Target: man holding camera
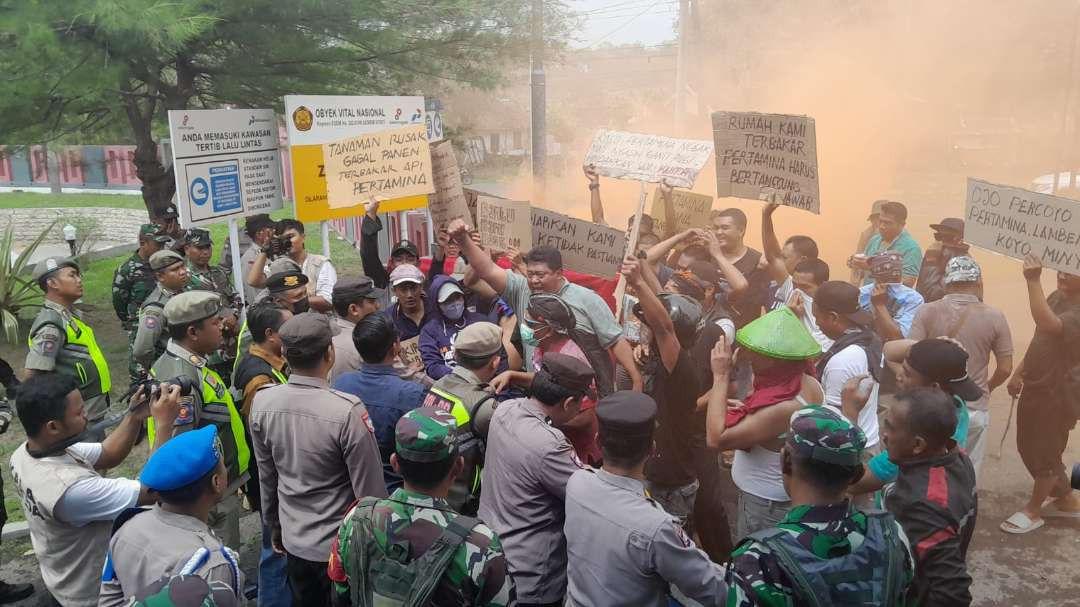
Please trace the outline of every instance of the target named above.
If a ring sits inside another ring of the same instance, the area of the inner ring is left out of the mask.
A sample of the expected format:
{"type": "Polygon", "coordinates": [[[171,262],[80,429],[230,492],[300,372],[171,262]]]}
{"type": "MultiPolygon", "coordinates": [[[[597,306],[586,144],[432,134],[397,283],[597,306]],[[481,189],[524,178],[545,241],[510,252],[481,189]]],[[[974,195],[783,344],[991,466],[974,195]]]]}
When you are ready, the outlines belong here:
{"type": "MultiPolygon", "coordinates": [[[[164,315],[168,325],[169,340],[165,351],[153,365],[152,374],[161,381],[182,378],[193,388],[181,398],[181,407],[170,434],[176,434],[211,425],[216,426],[222,443],[229,483],[223,498],[215,512],[211,513],[211,527],[218,531],[227,546],[239,546],[239,501],[236,492],[247,480],[250,454],[242,419],[222,378],[208,366],[208,356],[220,347],[222,336],[222,321],[219,315],[220,299],[216,293],[205,291],[189,291],[175,296],[164,306],[164,315]]],[[[152,441],[157,431],[152,421],[148,426],[148,435],[152,441]]]]}
{"type": "Polygon", "coordinates": [[[151,403],[144,388],[139,388],[131,399],[132,406],[122,421],[102,443],[82,442],[87,426],[85,407],[74,377],[53,372],[31,377],[20,385],[16,399],[16,410],[28,438],[14,452],[9,461],[44,583],[57,602],[67,607],[92,607],[98,604],[101,574],[113,521],[129,507],[154,503],[155,498],[146,487],[131,479],[102,477],[98,471],[116,467],[125,460],[139,436],[143,423],[152,416],[160,431],[156,441],[151,439],[151,452],[161,446],[172,433],[172,425],[180,409],[180,388],[174,385],[164,386],[151,403]]]}
{"type": "Polygon", "coordinates": [[[263,287],[267,280],[267,260],[286,255],[296,263],[309,282],[307,288],[311,309],[321,312],[332,312],[332,292],[337,280],[336,269],[327,257],[307,252],[304,245],[305,239],[305,229],[303,223],[293,219],[283,219],[277,223],[277,234],[254,260],[246,282],[253,287],[263,287]]]}

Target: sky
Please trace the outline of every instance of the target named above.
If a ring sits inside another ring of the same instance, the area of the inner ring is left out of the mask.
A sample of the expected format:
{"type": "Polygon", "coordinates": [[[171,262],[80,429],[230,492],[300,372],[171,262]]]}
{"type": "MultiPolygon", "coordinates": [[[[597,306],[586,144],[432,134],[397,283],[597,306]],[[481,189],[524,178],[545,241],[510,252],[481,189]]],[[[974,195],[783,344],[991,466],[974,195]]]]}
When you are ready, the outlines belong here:
{"type": "Polygon", "coordinates": [[[678,0],[566,0],[569,7],[583,17],[582,30],[575,35],[576,41],[571,45],[580,48],[588,48],[607,43],[614,44],[634,44],[655,45],[675,40],[674,22],[678,12],[678,0]]]}

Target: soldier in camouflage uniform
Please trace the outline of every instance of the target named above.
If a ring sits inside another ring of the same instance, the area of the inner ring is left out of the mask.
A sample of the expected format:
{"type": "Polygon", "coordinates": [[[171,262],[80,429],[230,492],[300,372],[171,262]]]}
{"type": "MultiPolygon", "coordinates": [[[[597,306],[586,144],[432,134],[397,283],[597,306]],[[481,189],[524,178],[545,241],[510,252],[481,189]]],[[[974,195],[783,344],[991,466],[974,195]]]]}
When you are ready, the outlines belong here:
{"type": "Polygon", "coordinates": [[[169,239],[156,224],[148,223],[141,226],[139,232],[139,246],[132,256],[119,266],[114,273],[112,291],[112,298],[114,310],[125,331],[131,333],[135,328],[139,310],[146,299],[156,286],[154,275],[148,264],[150,257],[162,248],[169,239]]]}
{"type": "Polygon", "coordinates": [[[163,311],[166,304],[174,295],[184,290],[188,284],[189,278],[184,258],[171,250],[162,250],[151,256],[149,264],[158,284],[139,310],[138,325],[131,335],[131,362],[129,369],[133,379],[144,376],[156,360],[164,353],[168,340],[167,324],[163,311]]]}
{"type": "Polygon", "coordinates": [[[846,489],[864,473],[860,457],[866,442],[863,433],[832,407],[813,406],[799,410],[792,417],[790,432],[781,452],[782,478],[794,505],[778,527],[762,530],[744,539],[734,551],[726,579],[729,589],[727,607],[857,604],[898,606],[904,604],[904,593],[913,576],[913,562],[908,541],[898,522],[887,512],[859,512],[847,498],[846,489]]]}
{"type": "Polygon", "coordinates": [[[222,346],[208,357],[208,365],[224,378],[227,384],[230,383],[237,347],[236,339],[237,323],[242,303],[232,284],[230,273],[220,266],[209,265],[213,252],[213,243],[209,231],[199,228],[192,228],[187,231],[185,238],[185,253],[190,280],[187,290],[203,290],[217,292],[221,297],[221,313],[223,324],[223,337],[222,346]]]}
{"type": "Polygon", "coordinates": [[[347,513],[332,547],[329,571],[339,597],[351,599],[353,607],[379,605],[502,606],[516,604],[515,592],[498,538],[492,530],[476,519],[456,514],[446,500],[450,486],[464,465],[457,448],[455,420],[448,412],[430,408],[419,408],[406,413],[398,422],[395,430],[396,452],[391,458],[392,467],[404,478],[404,487],[396,490],[388,499],[364,498],[347,513]]]}

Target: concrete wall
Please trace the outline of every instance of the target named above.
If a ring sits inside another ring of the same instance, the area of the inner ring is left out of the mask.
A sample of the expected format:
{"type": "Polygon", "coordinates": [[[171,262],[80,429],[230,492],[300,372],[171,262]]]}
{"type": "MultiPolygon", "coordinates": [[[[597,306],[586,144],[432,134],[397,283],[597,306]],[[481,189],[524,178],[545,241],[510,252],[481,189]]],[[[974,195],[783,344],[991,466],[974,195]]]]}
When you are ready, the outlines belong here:
{"type": "Polygon", "coordinates": [[[87,238],[93,243],[133,243],[137,241],[139,225],[149,222],[148,213],[144,210],[89,207],[73,208],[0,209],[0,229],[5,229],[10,221],[14,224],[16,243],[23,244],[30,242],[53,221],[60,219],[47,238],[45,243],[60,244],[65,243],[61,230],[66,223],[70,223],[77,228],[77,240],[81,242],[87,238]]]}

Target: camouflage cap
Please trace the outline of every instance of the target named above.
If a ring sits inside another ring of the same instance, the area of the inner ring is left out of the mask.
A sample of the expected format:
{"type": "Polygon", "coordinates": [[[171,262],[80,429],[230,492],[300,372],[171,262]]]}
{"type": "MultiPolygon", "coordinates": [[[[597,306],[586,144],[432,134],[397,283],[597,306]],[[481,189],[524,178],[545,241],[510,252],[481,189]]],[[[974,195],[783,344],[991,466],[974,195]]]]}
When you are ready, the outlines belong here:
{"type": "Polygon", "coordinates": [[[209,246],[213,244],[213,242],[209,231],[201,228],[192,228],[187,230],[185,237],[185,243],[197,247],[209,246]]]}
{"type": "Polygon", "coordinates": [[[798,410],[791,416],[789,436],[787,440],[788,447],[804,457],[816,460],[823,463],[844,466],[852,466],[859,465],[866,440],[862,430],[853,425],[835,408],[828,406],[813,406],[798,410]]]}
{"type": "Polygon", "coordinates": [[[158,224],[150,223],[145,223],[140,225],[139,234],[139,240],[153,240],[159,243],[165,243],[169,241],[169,236],[163,232],[158,224]]]}
{"type": "Polygon", "coordinates": [[[395,428],[396,453],[400,458],[419,463],[441,461],[456,455],[457,451],[456,433],[457,425],[455,418],[449,412],[429,407],[422,407],[408,412],[399,419],[395,428]]]}

